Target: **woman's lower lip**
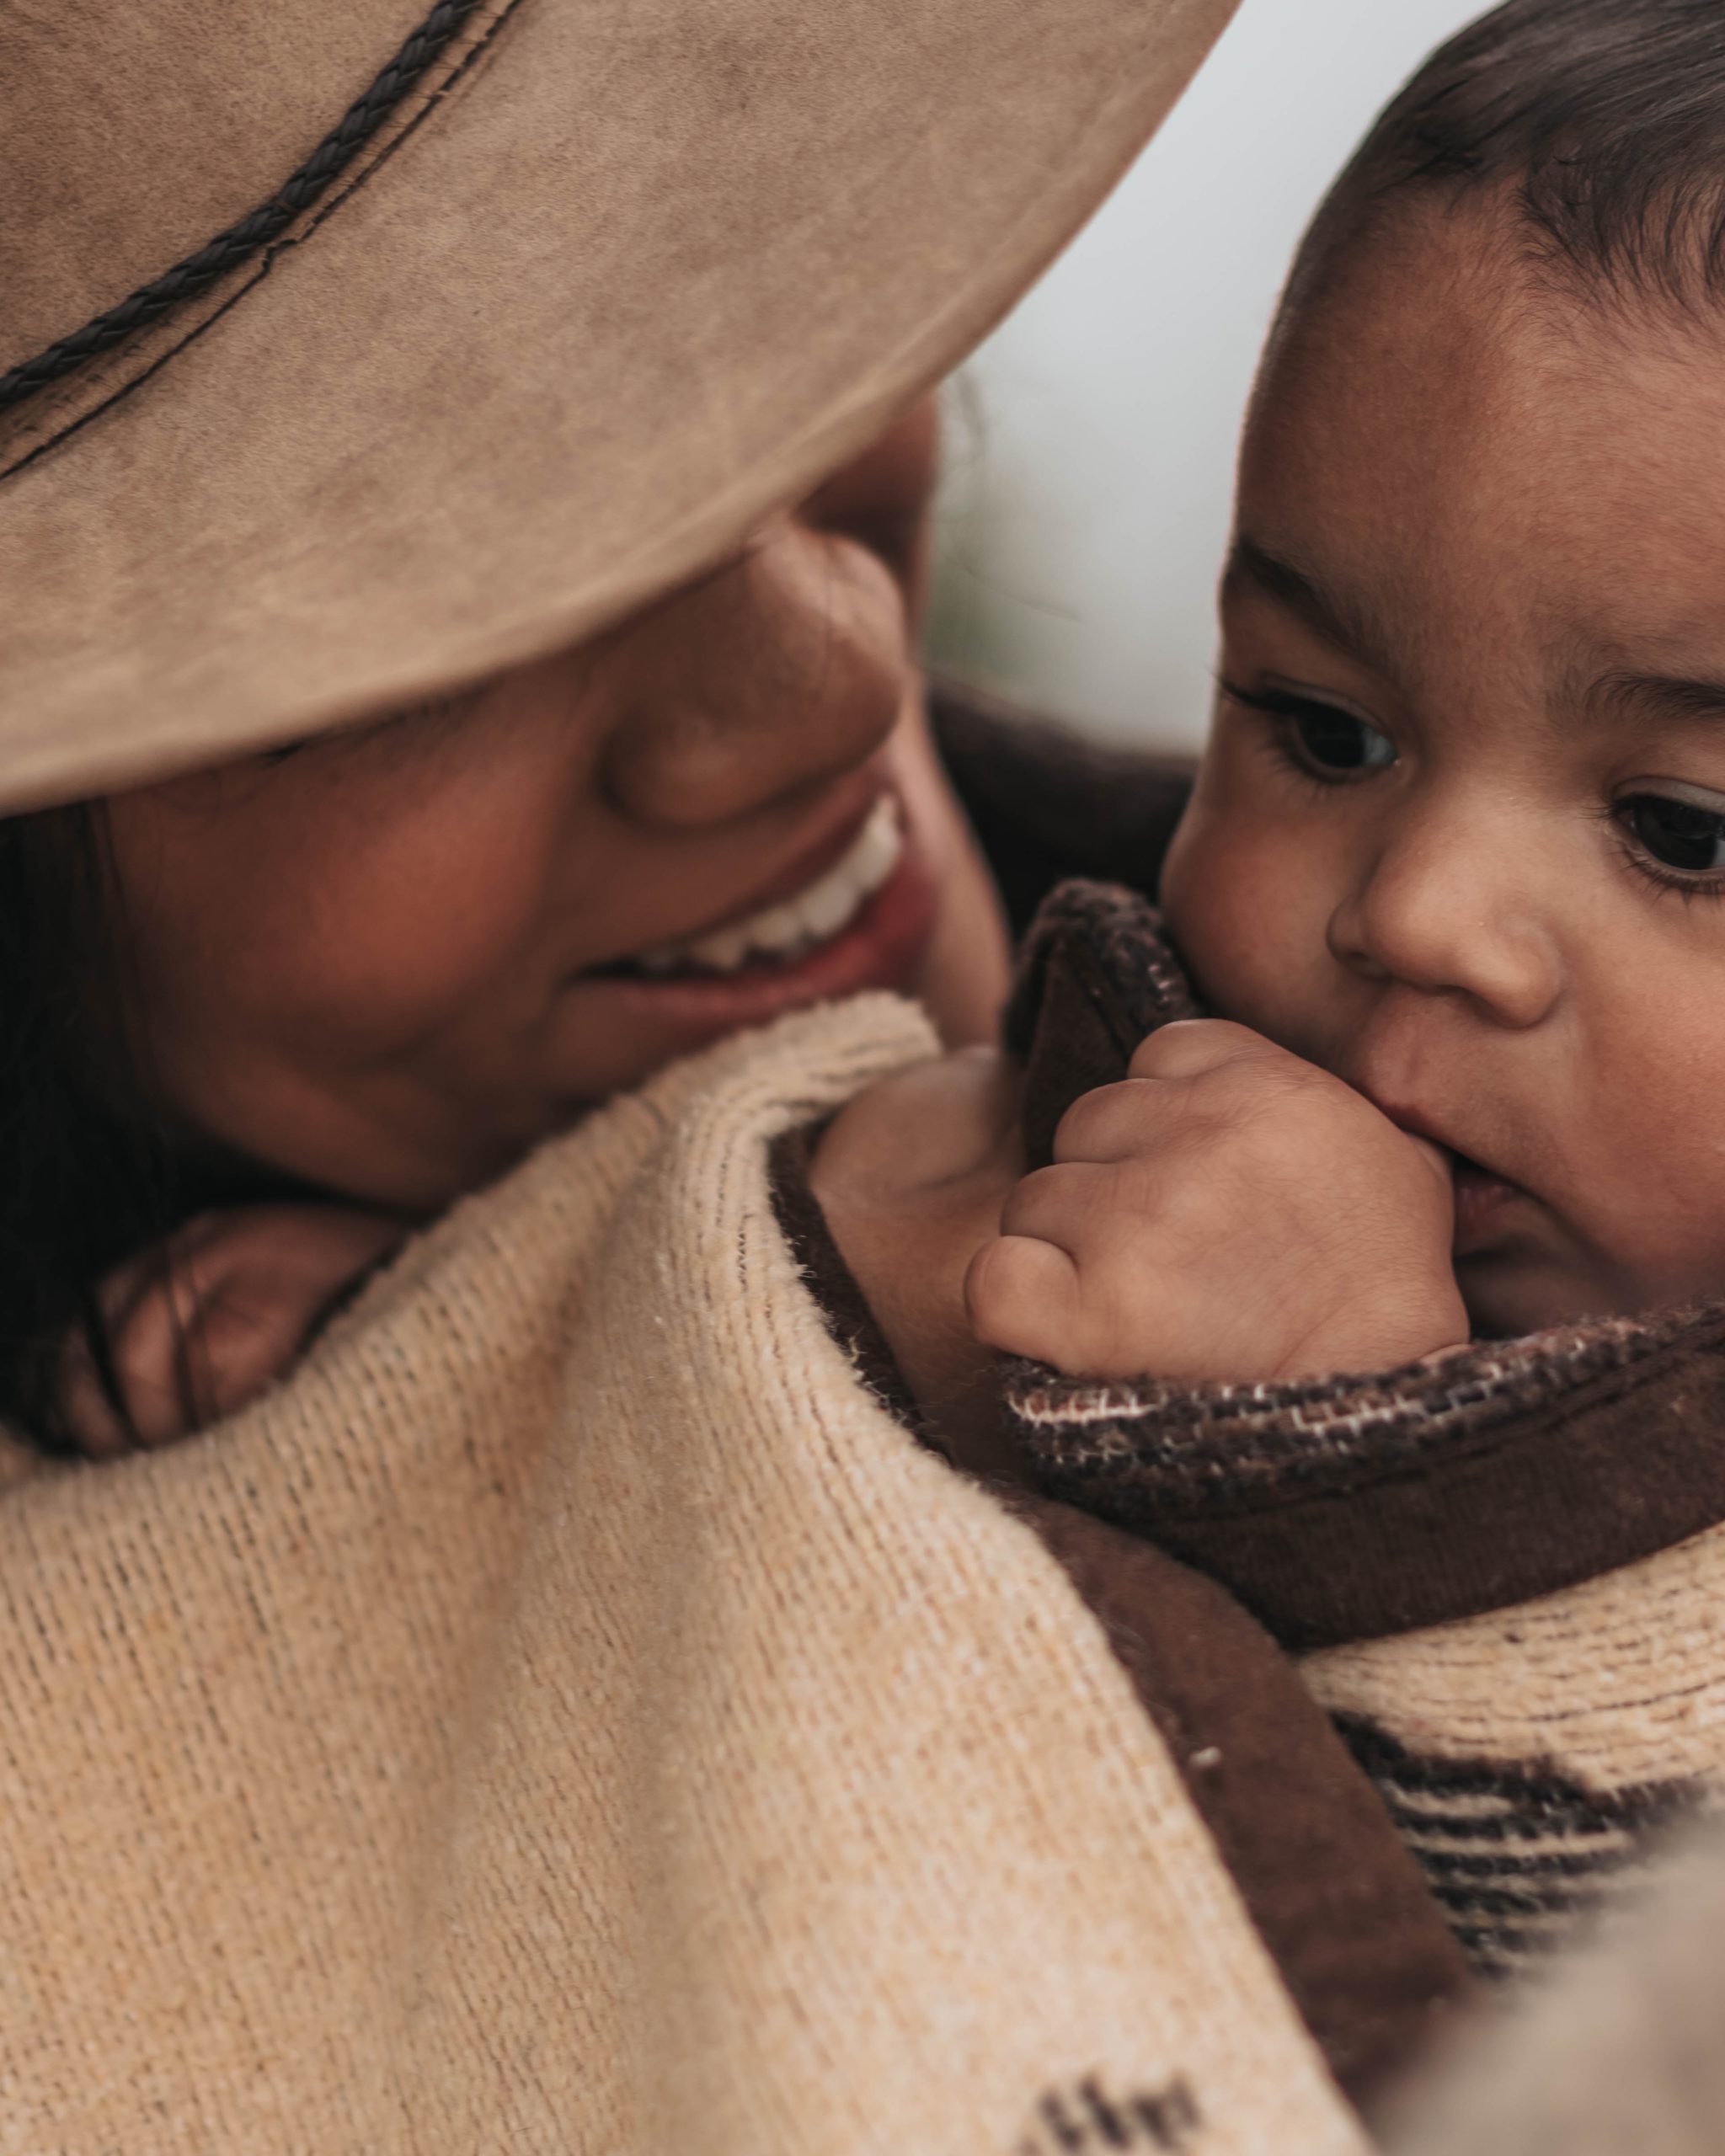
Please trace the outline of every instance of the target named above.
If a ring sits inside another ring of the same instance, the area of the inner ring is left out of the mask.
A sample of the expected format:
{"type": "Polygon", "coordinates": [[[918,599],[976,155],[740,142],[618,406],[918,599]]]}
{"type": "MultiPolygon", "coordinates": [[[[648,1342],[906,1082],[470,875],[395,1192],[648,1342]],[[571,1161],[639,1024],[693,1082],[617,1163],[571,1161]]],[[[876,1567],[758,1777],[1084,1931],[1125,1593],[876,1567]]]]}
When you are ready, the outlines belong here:
{"type": "Polygon", "coordinates": [[[596,1010],[599,998],[618,1021],[649,1027],[665,1042],[665,1054],[684,1053],[738,1030],[767,1023],[790,1011],[842,998],[872,989],[907,990],[917,975],[932,940],[939,910],[940,880],[913,824],[907,818],[904,851],[891,875],[838,933],[788,963],[747,966],[730,974],[682,974],[668,977],[589,976],[571,985],[596,1010]]]}

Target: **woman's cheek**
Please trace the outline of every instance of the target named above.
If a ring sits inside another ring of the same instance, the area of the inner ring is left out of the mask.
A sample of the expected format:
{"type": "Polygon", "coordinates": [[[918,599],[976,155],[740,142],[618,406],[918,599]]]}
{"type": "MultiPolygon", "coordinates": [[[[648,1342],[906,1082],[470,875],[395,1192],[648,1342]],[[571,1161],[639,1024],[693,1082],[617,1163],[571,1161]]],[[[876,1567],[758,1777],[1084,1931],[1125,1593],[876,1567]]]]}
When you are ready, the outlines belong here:
{"type": "Polygon", "coordinates": [[[489,821],[443,835],[421,830],[391,843],[386,836],[310,892],[294,938],[291,967],[304,1000],[360,1033],[410,1033],[439,1027],[464,1002],[498,985],[526,945],[542,941],[546,878],[541,849],[533,844],[525,818],[494,828],[489,821]]]}
{"type": "Polygon", "coordinates": [[[291,846],[259,843],[251,865],[234,863],[228,878],[207,878],[195,915],[222,922],[225,933],[166,940],[163,971],[174,974],[172,1000],[187,1032],[218,1034],[234,1051],[284,1043],[296,1059],[323,1054],[360,1065],[417,1048],[478,999],[489,1003],[515,979],[522,952],[542,941],[546,870],[529,803],[490,803],[479,792],[471,817],[439,814],[421,798],[412,814],[376,802],[364,828],[350,814],[305,820],[291,846]]]}

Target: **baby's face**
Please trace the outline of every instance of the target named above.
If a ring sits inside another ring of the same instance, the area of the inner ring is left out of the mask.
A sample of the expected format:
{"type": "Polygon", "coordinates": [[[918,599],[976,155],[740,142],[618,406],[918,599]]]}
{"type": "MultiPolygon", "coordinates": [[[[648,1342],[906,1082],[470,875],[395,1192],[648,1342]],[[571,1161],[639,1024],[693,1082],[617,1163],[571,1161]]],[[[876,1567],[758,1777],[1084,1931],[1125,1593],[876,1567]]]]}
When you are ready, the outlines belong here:
{"type": "Polygon", "coordinates": [[[1163,886],[1171,924],[1213,1006],[1347,1079],[1401,1123],[1456,1153],[1455,1271],[1476,1326],[1498,1334],[1725,1292],[1725,319],[1685,325],[1537,293],[1484,216],[1440,222],[1413,212],[1375,247],[1354,250],[1272,356],[1244,449],[1236,544],[1224,587],[1221,686],[1210,744],[1163,886]]]}

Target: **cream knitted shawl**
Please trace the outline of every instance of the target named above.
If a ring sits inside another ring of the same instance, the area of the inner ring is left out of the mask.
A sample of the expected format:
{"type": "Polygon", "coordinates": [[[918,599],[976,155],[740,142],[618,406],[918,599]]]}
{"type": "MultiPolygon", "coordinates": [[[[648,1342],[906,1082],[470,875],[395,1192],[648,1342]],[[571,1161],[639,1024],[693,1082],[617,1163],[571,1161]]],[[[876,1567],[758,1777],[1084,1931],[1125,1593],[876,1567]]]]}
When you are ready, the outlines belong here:
{"type": "Polygon", "coordinates": [[[0,1498],[0,1582],[9,1648],[0,1667],[0,2148],[37,2156],[206,2150],[229,2156],[501,2151],[702,2156],[1049,2156],[1073,2148],[1355,2153],[1361,2147],[1163,1750],[1097,1629],[1033,1534],[908,1438],[853,1376],[797,1276],[768,1202],[766,1140],[930,1047],[920,1018],[881,998],[802,1018],[676,1068],[595,1118],[410,1247],[283,1390],[203,1439],[111,1466],[22,1470],[0,1498]]]}

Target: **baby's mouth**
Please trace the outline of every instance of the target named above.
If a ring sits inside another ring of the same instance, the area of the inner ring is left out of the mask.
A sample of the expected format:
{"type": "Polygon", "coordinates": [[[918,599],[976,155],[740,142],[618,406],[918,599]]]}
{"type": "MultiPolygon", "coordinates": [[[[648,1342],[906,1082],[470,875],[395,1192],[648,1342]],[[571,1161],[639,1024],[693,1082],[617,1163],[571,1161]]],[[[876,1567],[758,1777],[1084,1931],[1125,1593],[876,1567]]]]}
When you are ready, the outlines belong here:
{"type": "Polygon", "coordinates": [[[1454,1255],[1457,1257],[1473,1254],[1482,1245],[1495,1239],[1500,1213],[1514,1200],[1529,1196],[1524,1187],[1491,1167],[1460,1150],[1449,1139],[1441,1125],[1430,1116],[1405,1106],[1387,1104],[1365,1087],[1359,1088],[1400,1129],[1437,1147],[1446,1157],[1450,1171],[1454,1209],[1454,1255]]]}
{"type": "Polygon", "coordinates": [[[1483,1241],[1489,1241],[1498,1214],[1511,1201],[1526,1195],[1520,1186],[1473,1160],[1450,1149],[1455,1209],[1455,1256],[1467,1256],[1483,1241]]]}
{"type": "Polygon", "coordinates": [[[660,942],[600,970],[611,977],[654,979],[721,977],[766,968],[792,966],[846,930],[897,871],[905,853],[905,837],[896,799],[884,794],[842,854],[799,891],[715,929],[660,942]]]}

